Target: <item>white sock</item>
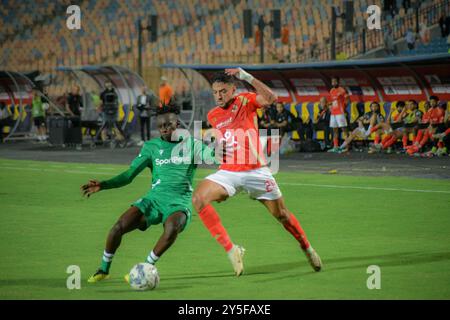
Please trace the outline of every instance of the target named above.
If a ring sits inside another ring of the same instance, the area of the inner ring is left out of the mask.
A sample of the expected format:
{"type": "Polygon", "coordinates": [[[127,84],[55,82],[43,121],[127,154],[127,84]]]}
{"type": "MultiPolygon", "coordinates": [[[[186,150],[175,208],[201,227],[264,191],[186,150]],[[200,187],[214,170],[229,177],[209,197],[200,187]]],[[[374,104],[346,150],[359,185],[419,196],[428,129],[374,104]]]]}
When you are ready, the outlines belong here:
{"type": "Polygon", "coordinates": [[[345,141],[341,144],[340,148],[343,149],[347,146],[347,143],[345,141]]]}
{"type": "Polygon", "coordinates": [[[153,265],[154,264],[159,260],[159,257],[157,256],[156,255],[153,251],[153,249],[149,254],[146,260],[149,263],[153,265]]]}
{"type": "Polygon", "coordinates": [[[111,262],[114,256],[114,254],[110,253],[108,253],[105,251],[104,250],[102,260],[106,262],[111,262]]]}
{"type": "Polygon", "coordinates": [[[314,250],[311,245],[305,250],[309,253],[312,253],[314,250]]]}

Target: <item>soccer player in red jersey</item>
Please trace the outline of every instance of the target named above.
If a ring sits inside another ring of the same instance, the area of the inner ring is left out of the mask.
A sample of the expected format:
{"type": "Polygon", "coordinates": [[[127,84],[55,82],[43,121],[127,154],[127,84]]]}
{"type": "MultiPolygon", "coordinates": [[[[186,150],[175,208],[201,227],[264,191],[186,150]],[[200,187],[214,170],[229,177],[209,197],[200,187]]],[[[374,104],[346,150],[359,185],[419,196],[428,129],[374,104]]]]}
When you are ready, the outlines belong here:
{"type": "Polygon", "coordinates": [[[234,269],[236,276],[241,275],[244,269],[243,262],[244,249],[232,242],[217,213],[211,203],[223,201],[241,191],[247,191],[251,198],[260,201],[267,209],[299,243],[314,270],[319,271],[322,266],[320,258],[309,242],[299,222],[295,216],[286,206],[280,190],[260,151],[259,135],[254,120],[257,108],[267,108],[277,100],[277,96],[264,84],[242,69],[236,69],[227,69],[223,72],[217,73],[212,80],[212,89],[217,106],[208,113],[208,120],[218,136],[217,141],[226,145],[226,154],[234,154],[233,162],[226,158],[217,172],[208,176],[197,186],[192,199],[193,205],[202,221],[211,234],[226,251],[234,269]],[[234,83],[234,77],[247,82],[256,89],[256,93],[250,92],[241,93],[236,95],[236,87],[234,83]]]}
{"type": "Polygon", "coordinates": [[[348,136],[347,121],[345,115],[345,109],[346,105],[349,101],[349,96],[347,92],[344,88],[339,85],[339,77],[335,76],[332,79],[332,89],[330,90],[331,102],[331,109],[330,126],[333,130],[333,148],[327,151],[330,152],[339,152],[339,128],[344,132],[346,137],[348,136]]]}
{"type": "Polygon", "coordinates": [[[433,138],[433,135],[437,133],[441,133],[445,131],[444,116],[445,118],[445,110],[439,106],[439,98],[436,96],[430,96],[430,108],[424,116],[428,118],[430,123],[429,127],[421,132],[419,132],[413,145],[408,148],[407,152],[409,155],[413,155],[418,154],[420,150],[426,145],[429,140],[433,138]],[[420,134],[423,133],[423,136],[420,134]]]}

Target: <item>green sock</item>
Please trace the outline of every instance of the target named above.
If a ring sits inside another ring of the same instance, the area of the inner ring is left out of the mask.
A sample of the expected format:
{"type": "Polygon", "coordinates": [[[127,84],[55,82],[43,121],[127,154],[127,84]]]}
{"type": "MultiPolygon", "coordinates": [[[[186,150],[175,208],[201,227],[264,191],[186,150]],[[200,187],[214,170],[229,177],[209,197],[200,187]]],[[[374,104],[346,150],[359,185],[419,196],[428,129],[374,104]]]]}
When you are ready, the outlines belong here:
{"type": "Polygon", "coordinates": [[[112,263],[112,259],[114,255],[115,254],[106,253],[108,252],[104,251],[102,259],[100,268],[103,272],[108,273],[109,273],[109,270],[112,263]]]}

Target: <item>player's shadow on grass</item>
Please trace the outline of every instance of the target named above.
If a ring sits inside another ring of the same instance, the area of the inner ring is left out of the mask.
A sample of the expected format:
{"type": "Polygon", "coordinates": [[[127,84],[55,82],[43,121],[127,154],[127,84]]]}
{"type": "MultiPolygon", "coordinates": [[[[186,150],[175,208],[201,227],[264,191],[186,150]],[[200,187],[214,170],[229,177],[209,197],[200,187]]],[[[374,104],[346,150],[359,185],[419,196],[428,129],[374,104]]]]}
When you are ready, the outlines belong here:
{"type": "Polygon", "coordinates": [[[307,264],[309,268],[309,265],[305,258],[305,260],[303,261],[291,262],[283,263],[271,264],[255,266],[246,266],[245,276],[246,275],[254,275],[267,274],[278,273],[284,271],[288,271],[290,270],[299,268],[303,263],[307,264]]]}
{"type": "MultiPolygon", "coordinates": [[[[127,285],[125,284],[123,289],[112,289],[100,290],[96,290],[96,292],[101,293],[118,293],[122,294],[126,293],[129,294],[134,292],[137,294],[142,294],[142,292],[141,291],[133,290],[127,285]]],[[[191,286],[186,285],[166,286],[167,285],[162,286],[160,285],[159,287],[155,289],[158,292],[172,292],[175,290],[186,289],[190,289],[193,287],[191,286]]]]}
{"type": "Polygon", "coordinates": [[[35,286],[53,288],[66,288],[66,280],[68,279],[58,279],[52,278],[54,279],[0,279],[0,288],[2,287],[15,286],[35,286]]]}

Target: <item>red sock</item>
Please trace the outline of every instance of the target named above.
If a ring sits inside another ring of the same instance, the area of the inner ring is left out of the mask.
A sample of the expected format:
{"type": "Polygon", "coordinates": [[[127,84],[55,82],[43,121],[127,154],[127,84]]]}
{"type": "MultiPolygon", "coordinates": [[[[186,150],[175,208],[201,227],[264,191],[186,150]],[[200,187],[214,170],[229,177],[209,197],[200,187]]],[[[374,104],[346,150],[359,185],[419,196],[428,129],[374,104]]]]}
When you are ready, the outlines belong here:
{"type": "Polygon", "coordinates": [[[402,139],[403,147],[404,148],[406,148],[408,144],[408,137],[406,134],[405,137],[404,135],[402,139]]]}
{"type": "Polygon", "coordinates": [[[212,205],[207,205],[199,212],[199,216],[203,223],[212,235],[217,241],[227,252],[232,249],[233,245],[229,236],[226,230],[223,226],[221,222],[220,218],[216,211],[212,205]]]}
{"type": "Polygon", "coordinates": [[[339,144],[339,140],[336,136],[335,138],[333,138],[334,147],[336,147],[337,148],[339,144]]]}
{"type": "Polygon", "coordinates": [[[374,142],[375,144],[379,144],[380,142],[380,135],[376,134],[378,135],[375,135],[374,142]]]}
{"type": "Polygon", "coordinates": [[[415,140],[413,141],[419,143],[421,141],[424,134],[424,131],[426,130],[419,130],[415,140]]]}
{"type": "Polygon", "coordinates": [[[373,127],[372,127],[370,131],[371,134],[376,131],[378,130],[378,125],[373,127]]]}
{"type": "Polygon", "coordinates": [[[291,213],[289,220],[283,223],[284,228],[291,233],[294,237],[300,244],[301,248],[304,250],[309,249],[310,245],[304,232],[299,222],[295,216],[291,213]]]}
{"type": "Polygon", "coordinates": [[[442,141],[439,141],[437,145],[439,149],[444,148],[445,145],[444,144],[442,141]]]}
{"type": "Polygon", "coordinates": [[[383,149],[385,149],[389,147],[394,144],[397,140],[397,137],[395,136],[391,136],[391,138],[384,143],[383,144],[383,149]]]}
{"type": "Polygon", "coordinates": [[[427,130],[426,134],[425,132],[422,139],[420,142],[420,147],[422,147],[427,143],[429,138],[430,138],[430,134],[427,130]]]}
{"type": "Polygon", "coordinates": [[[381,143],[384,145],[392,136],[388,134],[389,135],[387,135],[382,139],[381,143]]]}
{"type": "Polygon", "coordinates": [[[444,133],[445,137],[446,136],[450,134],[450,128],[448,128],[444,133]]]}

